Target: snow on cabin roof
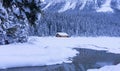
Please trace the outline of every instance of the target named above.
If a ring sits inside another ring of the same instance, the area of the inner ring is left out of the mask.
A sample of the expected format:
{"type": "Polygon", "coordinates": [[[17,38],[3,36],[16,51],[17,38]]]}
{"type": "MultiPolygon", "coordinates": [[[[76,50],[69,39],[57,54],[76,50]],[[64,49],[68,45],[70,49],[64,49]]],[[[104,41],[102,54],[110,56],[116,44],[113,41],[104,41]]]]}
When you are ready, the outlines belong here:
{"type": "Polygon", "coordinates": [[[64,32],[58,32],[57,34],[59,35],[68,36],[68,34],[64,32]]]}

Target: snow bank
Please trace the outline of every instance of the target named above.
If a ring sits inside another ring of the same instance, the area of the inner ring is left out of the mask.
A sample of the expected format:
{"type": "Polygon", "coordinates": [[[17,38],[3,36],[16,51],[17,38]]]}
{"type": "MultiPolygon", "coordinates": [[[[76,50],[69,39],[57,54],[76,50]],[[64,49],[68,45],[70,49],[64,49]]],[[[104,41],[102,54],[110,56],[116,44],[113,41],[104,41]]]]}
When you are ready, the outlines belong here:
{"type": "Polygon", "coordinates": [[[28,43],[40,46],[41,47],[55,47],[59,48],[57,47],[68,48],[85,48],[90,49],[101,50],[105,50],[109,52],[116,53],[120,53],[120,48],[119,41],[120,43],[120,38],[116,37],[77,37],[63,38],[49,37],[43,37],[45,38],[41,37],[30,37],[29,41],[28,42],[28,43]]]}
{"type": "Polygon", "coordinates": [[[0,46],[0,68],[18,67],[21,66],[38,66],[45,65],[58,64],[64,62],[72,62],[68,59],[71,57],[75,57],[78,52],[75,50],[72,49],[75,48],[82,48],[98,50],[105,50],[109,52],[116,53],[120,53],[120,48],[119,41],[120,43],[120,38],[114,37],[82,37],[77,37],[65,38],[47,37],[30,37],[27,43],[16,43],[8,45],[4,45],[0,46]]]}
{"type": "Polygon", "coordinates": [[[99,69],[90,69],[86,71],[119,71],[120,69],[120,64],[116,65],[105,66],[99,69]]]}
{"type": "Polygon", "coordinates": [[[76,51],[69,48],[66,48],[58,46],[59,47],[54,46],[55,44],[55,42],[52,43],[54,43],[53,47],[51,46],[44,45],[47,44],[46,40],[43,40],[42,38],[38,40],[36,39],[29,39],[31,40],[27,43],[20,44],[19,42],[19,44],[15,44],[0,46],[0,68],[8,68],[13,67],[28,66],[37,66],[46,65],[57,64],[65,62],[67,63],[68,62],[72,62],[67,60],[69,59],[67,58],[75,56],[77,52],[76,51]],[[44,42],[42,45],[41,42],[44,42]],[[39,41],[40,40],[42,41],[39,41]]]}

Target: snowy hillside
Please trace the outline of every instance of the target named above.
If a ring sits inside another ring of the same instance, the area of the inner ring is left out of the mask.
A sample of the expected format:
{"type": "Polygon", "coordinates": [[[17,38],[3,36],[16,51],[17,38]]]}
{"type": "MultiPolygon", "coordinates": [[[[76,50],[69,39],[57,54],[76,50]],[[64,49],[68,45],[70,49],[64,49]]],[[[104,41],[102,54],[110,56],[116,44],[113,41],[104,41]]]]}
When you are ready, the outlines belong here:
{"type": "Polygon", "coordinates": [[[111,7],[111,1],[113,0],[106,0],[106,2],[96,11],[99,12],[113,12],[113,9],[111,7]]]}
{"type": "Polygon", "coordinates": [[[65,32],[69,34],[71,36],[112,36],[117,37],[115,36],[120,36],[120,32],[119,34],[120,28],[119,29],[120,23],[120,19],[119,21],[120,15],[120,0],[45,0],[42,4],[42,10],[43,10],[45,14],[43,18],[42,17],[39,26],[37,35],[38,34],[40,36],[53,36],[58,32],[65,32]],[[45,27],[42,27],[43,26],[45,27]]]}
{"type": "Polygon", "coordinates": [[[44,2],[45,6],[44,4],[43,9],[49,10],[50,9],[51,11],[52,8],[56,10],[52,10],[54,11],[57,10],[57,12],[64,12],[68,10],[79,10],[77,11],[82,10],[88,10],[89,8],[90,11],[103,12],[113,12],[115,8],[116,9],[120,10],[120,4],[119,0],[45,0],[44,2]],[[59,4],[62,4],[60,5],[59,6],[58,8],[58,3],[59,4]]]}

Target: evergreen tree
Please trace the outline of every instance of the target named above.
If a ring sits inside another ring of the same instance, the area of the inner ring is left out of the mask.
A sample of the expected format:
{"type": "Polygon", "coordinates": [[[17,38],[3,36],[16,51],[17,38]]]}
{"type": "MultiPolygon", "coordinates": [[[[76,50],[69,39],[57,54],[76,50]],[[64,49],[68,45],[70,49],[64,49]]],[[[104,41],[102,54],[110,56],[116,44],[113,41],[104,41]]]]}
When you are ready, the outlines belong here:
{"type": "Polygon", "coordinates": [[[40,20],[41,14],[42,13],[41,8],[40,6],[41,2],[40,0],[0,0],[0,37],[1,41],[0,39],[0,44],[7,44],[15,42],[25,42],[27,41],[27,37],[29,34],[29,28],[33,27],[34,32],[33,33],[34,35],[37,30],[36,27],[38,23],[38,20],[40,20]]]}

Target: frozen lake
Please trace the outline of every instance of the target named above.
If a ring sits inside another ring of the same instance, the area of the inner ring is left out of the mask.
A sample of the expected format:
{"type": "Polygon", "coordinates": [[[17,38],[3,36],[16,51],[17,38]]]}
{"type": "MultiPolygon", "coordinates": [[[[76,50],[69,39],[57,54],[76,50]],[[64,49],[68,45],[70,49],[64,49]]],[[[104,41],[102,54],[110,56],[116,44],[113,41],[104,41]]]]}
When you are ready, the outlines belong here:
{"type": "Polygon", "coordinates": [[[73,58],[68,58],[73,61],[71,62],[73,63],[65,63],[52,65],[38,66],[32,66],[18,67],[3,69],[0,70],[1,71],[87,71],[89,69],[100,68],[107,65],[115,65],[119,63],[120,63],[120,54],[109,53],[105,51],[95,50],[88,49],[82,48],[76,48],[76,49],[79,53],[73,58]]]}

